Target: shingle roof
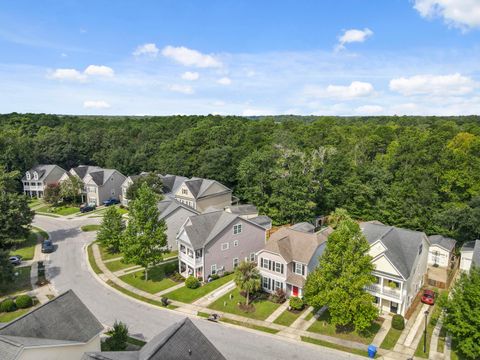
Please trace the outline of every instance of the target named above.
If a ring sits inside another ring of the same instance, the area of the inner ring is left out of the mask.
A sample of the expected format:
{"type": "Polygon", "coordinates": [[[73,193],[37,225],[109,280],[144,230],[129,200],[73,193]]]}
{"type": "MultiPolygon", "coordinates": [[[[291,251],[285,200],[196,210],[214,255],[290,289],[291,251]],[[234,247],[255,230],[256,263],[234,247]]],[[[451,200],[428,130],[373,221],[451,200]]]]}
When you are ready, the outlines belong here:
{"type": "Polygon", "coordinates": [[[174,175],[168,174],[161,177],[164,188],[164,193],[167,194],[171,194],[169,193],[175,194],[182,183],[189,179],[186,177],[174,175]]]}
{"type": "MultiPolygon", "coordinates": [[[[71,289],[50,301],[42,305],[23,316],[9,323],[0,329],[0,339],[14,342],[22,346],[27,345],[54,345],[72,343],[85,343],[89,341],[103,330],[103,326],[75,294],[71,289]]],[[[0,358],[3,359],[3,355],[0,351],[0,358]]]]}
{"type": "Polygon", "coordinates": [[[159,219],[164,219],[174,212],[179,208],[183,208],[191,212],[192,215],[198,214],[200,213],[196,210],[174,199],[165,199],[159,202],[158,201],[157,207],[159,211],[160,215],[159,214],[159,219]]]}
{"type": "Polygon", "coordinates": [[[296,224],[292,225],[294,226],[289,227],[294,230],[299,231],[313,233],[315,229],[315,227],[313,224],[306,222],[301,222],[296,224]]]}
{"type": "Polygon", "coordinates": [[[270,252],[281,255],[287,262],[296,261],[306,264],[308,264],[320,245],[327,241],[329,235],[333,230],[330,228],[326,228],[316,233],[309,233],[284,227],[275,232],[266,243],[264,249],[270,252]]]}
{"type": "Polygon", "coordinates": [[[225,209],[234,214],[240,215],[257,214],[258,214],[258,210],[256,206],[251,204],[241,204],[243,205],[238,205],[229,206],[225,209]]]}
{"type": "Polygon", "coordinates": [[[86,353],[82,360],[100,359],[105,360],[177,360],[224,360],[225,358],[199,329],[193,323],[190,319],[186,318],[183,320],[174,324],[156,336],[144,346],[141,350],[134,352],[116,352],[86,353]]]}
{"type": "Polygon", "coordinates": [[[272,219],[265,215],[261,215],[253,218],[250,218],[249,221],[253,222],[265,228],[266,229],[271,229],[272,225],[272,219]]]}
{"type": "Polygon", "coordinates": [[[101,169],[101,168],[97,166],[84,165],[80,165],[80,166],[72,168],[72,169],[77,175],[80,179],[82,179],[88,174],[94,171],[102,170],[101,169]]]}
{"type": "MultiPolygon", "coordinates": [[[[27,171],[31,173],[31,179],[29,180],[33,180],[33,173],[36,172],[38,173],[38,181],[40,181],[47,177],[50,173],[57,165],[37,165],[27,171]]],[[[26,177],[26,175],[25,174],[22,178],[23,181],[28,181],[26,177]]]]}
{"type": "Polygon", "coordinates": [[[3,360],[13,360],[17,359],[19,355],[22,351],[24,347],[20,344],[16,342],[14,342],[1,336],[0,337],[0,358],[3,360]]]}
{"type": "Polygon", "coordinates": [[[428,237],[431,244],[434,245],[434,244],[439,246],[450,252],[454,249],[456,242],[454,239],[446,237],[442,235],[433,235],[428,237]]]}
{"type": "Polygon", "coordinates": [[[286,281],[286,283],[302,288],[304,287],[306,281],[304,277],[300,275],[296,274],[292,272],[289,272],[286,281]]]}
{"type": "Polygon", "coordinates": [[[184,182],[187,187],[194,197],[195,199],[199,199],[205,197],[225,193],[231,192],[231,190],[222,184],[215,180],[206,179],[200,178],[192,178],[184,182]]]}
{"type": "Polygon", "coordinates": [[[376,222],[362,222],[360,226],[364,235],[369,243],[372,244],[380,239],[387,249],[384,253],[385,255],[406,280],[409,278],[413,270],[413,266],[423,240],[427,238],[425,233],[386,225],[376,222]]]}
{"type": "Polygon", "coordinates": [[[100,169],[90,172],[89,174],[96,185],[101,186],[105,184],[113,173],[117,170],[114,169],[100,169]]]}

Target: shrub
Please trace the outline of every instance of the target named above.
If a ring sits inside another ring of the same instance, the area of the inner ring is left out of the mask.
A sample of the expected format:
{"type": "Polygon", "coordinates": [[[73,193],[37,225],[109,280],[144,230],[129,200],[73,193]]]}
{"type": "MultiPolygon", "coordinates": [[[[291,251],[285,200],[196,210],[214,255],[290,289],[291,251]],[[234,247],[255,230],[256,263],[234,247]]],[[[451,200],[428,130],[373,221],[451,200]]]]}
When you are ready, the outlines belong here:
{"type": "Polygon", "coordinates": [[[298,297],[291,297],[289,301],[289,306],[290,304],[291,309],[299,311],[303,309],[304,305],[304,303],[302,299],[298,297]]]}
{"type": "Polygon", "coordinates": [[[167,306],[169,305],[169,299],[166,297],[162,297],[161,300],[162,305],[166,307],[167,306]]]}
{"type": "Polygon", "coordinates": [[[187,288],[194,289],[198,288],[200,286],[200,282],[199,281],[196,277],[193,276],[189,276],[185,281],[185,285],[187,288]]]}
{"type": "Polygon", "coordinates": [[[12,299],[7,299],[0,303],[0,312],[11,312],[16,310],[16,306],[14,300],[12,299]]]}
{"type": "Polygon", "coordinates": [[[222,276],[223,277],[229,275],[233,273],[233,271],[225,271],[222,276]]]}
{"type": "Polygon", "coordinates": [[[277,289],[275,293],[271,295],[271,301],[272,301],[276,303],[284,303],[286,300],[286,296],[285,292],[281,289],[277,289]]]}
{"type": "Polygon", "coordinates": [[[405,326],[405,324],[403,316],[396,314],[395,314],[392,319],[392,328],[393,328],[397,330],[403,330],[405,326]]]}
{"type": "Polygon", "coordinates": [[[217,274],[213,274],[211,275],[210,276],[211,280],[215,280],[219,279],[219,275],[217,274]]]}
{"type": "Polygon", "coordinates": [[[21,295],[17,297],[15,301],[17,307],[21,309],[28,308],[32,306],[33,306],[33,299],[28,295],[21,295]]]}
{"type": "Polygon", "coordinates": [[[185,281],[185,279],[182,275],[175,271],[171,276],[172,280],[173,280],[177,282],[181,282],[185,281]]]}
{"type": "Polygon", "coordinates": [[[110,331],[110,337],[105,340],[103,350],[106,351],[122,351],[127,348],[128,332],[128,328],[126,324],[119,322],[115,321],[112,331],[110,331]]]}
{"type": "Polygon", "coordinates": [[[176,262],[169,262],[171,263],[166,263],[164,266],[164,270],[167,275],[175,273],[178,269],[178,263],[176,262]]]}
{"type": "Polygon", "coordinates": [[[201,276],[199,276],[198,279],[200,282],[203,282],[203,277],[201,276]]]}

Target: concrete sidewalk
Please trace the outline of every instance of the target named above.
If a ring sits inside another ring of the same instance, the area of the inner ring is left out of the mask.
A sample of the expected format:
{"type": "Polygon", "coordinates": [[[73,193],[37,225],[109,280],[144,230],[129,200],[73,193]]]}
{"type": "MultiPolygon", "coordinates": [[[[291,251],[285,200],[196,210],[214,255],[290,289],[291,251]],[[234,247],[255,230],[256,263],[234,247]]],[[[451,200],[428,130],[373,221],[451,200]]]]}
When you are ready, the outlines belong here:
{"type": "Polygon", "coordinates": [[[207,307],[216,300],[232,290],[235,289],[236,286],[233,280],[232,280],[223,285],[212,292],[199,299],[192,303],[194,304],[194,305],[203,307],[207,307]]]}

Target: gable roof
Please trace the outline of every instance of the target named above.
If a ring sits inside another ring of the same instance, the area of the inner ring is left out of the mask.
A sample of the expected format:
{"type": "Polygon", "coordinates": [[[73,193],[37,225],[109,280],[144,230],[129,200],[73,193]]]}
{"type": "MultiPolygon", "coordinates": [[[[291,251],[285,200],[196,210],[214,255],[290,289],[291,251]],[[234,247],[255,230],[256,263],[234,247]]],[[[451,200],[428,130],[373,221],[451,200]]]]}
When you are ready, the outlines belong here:
{"type": "Polygon", "coordinates": [[[182,208],[188,211],[193,215],[199,214],[199,212],[191,207],[178,201],[177,200],[168,198],[169,199],[164,199],[158,202],[157,205],[158,210],[160,215],[159,214],[159,219],[163,219],[167,218],[170,214],[174,213],[177,209],[182,208]]]}
{"type": "Polygon", "coordinates": [[[292,225],[294,226],[289,227],[294,230],[304,232],[313,233],[315,229],[315,227],[313,224],[306,222],[301,222],[296,224],[292,225]]]}
{"type": "MultiPolygon", "coordinates": [[[[397,270],[398,270],[405,279],[409,278],[413,270],[413,266],[423,240],[427,238],[425,233],[386,225],[376,222],[362,222],[360,225],[363,233],[370,245],[380,240],[387,249],[383,253],[397,270]]],[[[428,249],[422,249],[424,251],[428,249]]]]}
{"type": "Polygon", "coordinates": [[[188,180],[188,178],[186,177],[175,175],[168,174],[166,175],[162,175],[161,177],[164,189],[164,193],[167,194],[175,194],[180,186],[182,185],[184,181],[188,180]]]}
{"type": "MultiPolygon", "coordinates": [[[[26,179],[26,174],[28,171],[31,175],[31,179],[29,180],[33,180],[33,173],[36,172],[38,173],[38,180],[34,180],[37,181],[41,181],[48,177],[49,174],[57,167],[59,166],[56,165],[36,165],[27,171],[23,177],[22,176],[22,181],[30,181],[26,179]]],[[[64,171],[63,169],[59,167],[60,169],[64,171]]]]}
{"type": "Polygon", "coordinates": [[[236,205],[228,206],[224,209],[228,212],[230,212],[234,214],[241,215],[258,214],[258,210],[256,206],[252,204],[243,204],[239,205],[236,205]]]}
{"type": "Polygon", "coordinates": [[[87,343],[105,329],[102,325],[76,295],[71,289],[50,301],[40,306],[23,316],[7,324],[0,329],[0,359],[6,359],[13,358],[14,350],[20,351],[23,347],[32,346],[51,346],[69,344],[87,343]]]}
{"type": "Polygon", "coordinates": [[[248,219],[250,221],[259,225],[268,230],[272,228],[272,219],[265,215],[261,215],[256,217],[248,219]]]}
{"type": "Polygon", "coordinates": [[[95,170],[89,173],[91,177],[93,182],[98,186],[103,186],[111,176],[117,170],[113,169],[98,169],[100,170],[95,170]]]}
{"type": "Polygon", "coordinates": [[[76,173],[79,178],[83,180],[84,177],[91,172],[100,170],[102,169],[98,166],[83,165],[79,165],[79,166],[73,168],[70,170],[76,173]]]}
{"type": "Polygon", "coordinates": [[[429,240],[432,245],[437,245],[442,248],[450,252],[454,249],[456,242],[454,239],[446,237],[442,235],[433,235],[428,237],[429,240]]]}
{"type": "Polygon", "coordinates": [[[308,264],[314,255],[319,246],[326,242],[333,229],[329,227],[323,229],[317,232],[318,233],[300,231],[290,228],[283,227],[274,233],[267,242],[264,248],[264,250],[280,255],[288,263],[292,261],[302,262],[300,263],[308,264]]]}
{"type": "Polygon", "coordinates": [[[188,317],[174,324],[156,336],[138,351],[116,352],[86,353],[81,360],[89,360],[93,359],[100,360],[158,360],[162,359],[189,360],[201,360],[205,359],[214,360],[225,360],[225,358],[199,329],[193,323],[188,317]]]}
{"type": "Polygon", "coordinates": [[[232,190],[215,180],[206,179],[200,178],[194,178],[188,179],[183,182],[187,187],[195,199],[201,199],[201,198],[230,192],[232,190]]]}

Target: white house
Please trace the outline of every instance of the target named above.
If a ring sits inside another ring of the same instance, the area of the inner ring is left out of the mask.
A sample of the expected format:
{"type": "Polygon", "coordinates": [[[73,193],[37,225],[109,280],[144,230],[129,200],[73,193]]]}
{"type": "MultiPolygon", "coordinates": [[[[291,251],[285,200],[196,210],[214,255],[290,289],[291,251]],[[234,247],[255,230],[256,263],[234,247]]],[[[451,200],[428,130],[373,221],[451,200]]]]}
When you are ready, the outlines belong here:
{"type": "Polygon", "coordinates": [[[453,239],[440,235],[429,236],[430,247],[428,253],[428,267],[427,276],[429,285],[442,288],[446,288],[448,285],[450,276],[453,269],[455,256],[454,252],[456,241],[453,239]]]}
{"type": "Polygon", "coordinates": [[[28,196],[33,197],[42,198],[45,190],[48,185],[58,183],[63,176],[67,173],[64,169],[56,165],[38,165],[30,169],[26,172],[22,179],[23,187],[24,194],[28,196]]]}
{"type": "Polygon", "coordinates": [[[461,251],[460,269],[465,272],[469,272],[472,266],[480,267],[480,239],[475,241],[471,241],[466,243],[462,246],[461,251]]]}

